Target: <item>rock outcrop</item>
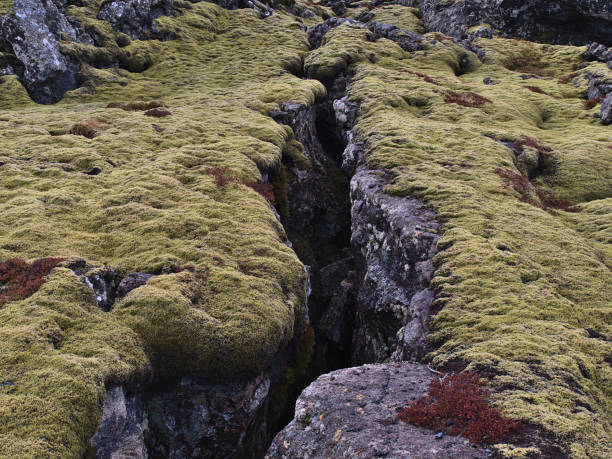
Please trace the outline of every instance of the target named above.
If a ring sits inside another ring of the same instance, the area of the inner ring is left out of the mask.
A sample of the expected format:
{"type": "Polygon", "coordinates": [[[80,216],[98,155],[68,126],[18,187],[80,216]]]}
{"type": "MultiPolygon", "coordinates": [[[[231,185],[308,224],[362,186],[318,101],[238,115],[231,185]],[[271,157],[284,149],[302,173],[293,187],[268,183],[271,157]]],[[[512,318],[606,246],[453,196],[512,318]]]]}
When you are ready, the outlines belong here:
{"type": "Polygon", "coordinates": [[[294,418],[286,428],[277,435],[266,455],[267,459],[285,459],[330,457],[337,458],[369,458],[376,457],[399,458],[462,458],[473,458],[484,459],[488,457],[487,452],[470,444],[465,438],[438,435],[434,432],[405,424],[396,419],[397,414],[408,402],[426,394],[431,376],[426,366],[404,362],[363,366],[338,370],[322,376],[305,389],[297,400],[294,418]]]}
{"type": "Polygon", "coordinates": [[[612,4],[607,0],[559,0],[551,1],[529,0],[472,0],[468,1],[424,0],[415,0],[412,4],[419,5],[427,31],[436,31],[458,38],[465,38],[470,35],[489,36],[493,33],[508,37],[520,37],[531,40],[559,44],[585,44],[592,41],[597,41],[608,45],[612,44],[612,4]]]}
{"type": "Polygon", "coordinates": [[[127,34],[131,39],[156,38],[170,38],[161,36],[153,25],[153,21],[157,18],[163,16],[171,15],[173,11],[173,0],[118,0],[103,3],[98,14],[98,18],[109,22],[114,30],[127,34]]]}
{"type": "Polygon", "coordinates": [[[432,258],[435,253],[439,226],[433,213],[415,198],[390,196],[383,191],[387,182],[385,171],[361,169],[353,176],[351,184],[352,218],[352,243],[358,280],[357,309],[353,339],[353,363],[381,362],[389,358],[392,354],[414,360],[424,355],[425,324],[434,295],[429,286],[433,270],[432,258]]]}
{"type": "Polygon", "coordinates": [[[12,12],[0,18],[0,42],[4,39],[16,57],[11,66],[5,64],[3,74],[13,73],[18,75],[34,100],[38,102],[48,104],[57,102],[66,91],[77,88],[76,74],[80,65],[61,54],[59,44],[60,34],[65,34],[69,39],[76,40],[76,31],[61,10],[66,6],[59,0],[14,0],[12,12]]]}

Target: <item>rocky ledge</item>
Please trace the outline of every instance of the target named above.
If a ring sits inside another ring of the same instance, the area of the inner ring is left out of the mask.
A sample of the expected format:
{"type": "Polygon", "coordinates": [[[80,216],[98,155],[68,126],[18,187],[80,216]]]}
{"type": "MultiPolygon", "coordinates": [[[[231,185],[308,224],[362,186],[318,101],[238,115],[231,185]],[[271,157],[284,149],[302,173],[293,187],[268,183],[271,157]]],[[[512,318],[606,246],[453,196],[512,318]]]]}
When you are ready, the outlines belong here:
{"type": "Polygon", "coordinates": [[[410,401],[424,395],[428,388],[432,373],[423,365],[404,362],[396,363],[367,365],[335,371],[320,377],[303,391],[296,404],[295,417],[288,426],[277,435],[267,453],[266,458],[312,458],[316,457],[357,458],[385,457],[390,458],[487,458],[488,451],[478,448],[461,437],[443,436],[434,432],[405,424],[397,419],[397,413],[410,401]]]}

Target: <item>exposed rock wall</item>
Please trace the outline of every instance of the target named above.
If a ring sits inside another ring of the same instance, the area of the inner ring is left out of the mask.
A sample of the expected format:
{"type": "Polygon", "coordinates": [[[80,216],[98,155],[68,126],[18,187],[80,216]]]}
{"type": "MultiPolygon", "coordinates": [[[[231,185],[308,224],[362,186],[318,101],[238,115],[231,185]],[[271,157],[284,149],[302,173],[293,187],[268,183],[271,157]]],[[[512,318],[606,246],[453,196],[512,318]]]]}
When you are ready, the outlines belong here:
{"type": "Polygon", "coordinates": [[[552,1],[530,0],[473,0],[467,1],[425,0],[415,0],[414,4],[420,7],[425,25],[428,31],[438,31],[457,38],[464,38],[471,34],[490,36],[493,32],[509,37],[520,37],[531,40],[561,44],[583,44],[593,41],[598,41],[608,45],[612,44],[612,4],[607,0],[560,0],[552,1]],[[475,30],[469,29],[483,25],[475,30]]]}
{"type": "Polygon", "coordinates": [[[351,182],[352,222],[352,243],[358,280],[357,309],[354,328],[352,358],[354,363],[383,362],[392,355],[399,360],[416,360],[424,355],[426,330],[425,325],[434,296],[429,287],[433,271],[432,257],[435,253],[439,226],[435,219],[434,213],[417,200],[409,197],[395,197],[385,194],[384,187],[388,182],[383,171],[362,169],[355,174],[351,182]]]}

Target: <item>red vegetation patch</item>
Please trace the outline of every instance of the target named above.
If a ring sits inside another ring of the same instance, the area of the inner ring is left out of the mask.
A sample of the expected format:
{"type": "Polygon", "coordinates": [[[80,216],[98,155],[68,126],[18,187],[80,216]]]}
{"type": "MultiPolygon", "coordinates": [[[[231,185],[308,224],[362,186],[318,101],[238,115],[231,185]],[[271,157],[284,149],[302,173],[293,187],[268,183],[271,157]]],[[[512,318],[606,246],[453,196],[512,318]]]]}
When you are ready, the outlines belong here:
{"type": "Polygon", "coordinates": [[[581,212],[581,208],[572,204],[568,201],[559,199],[551,194],[545,193],[538,189],[527,177],[508,169],[497,168],[495,171],[499,176],[503,178],[507,186],[512,186],[514,190],[518,192],[520,196],[520,201],[525,202],[545,210],[556,209],[568,212],[581,212]],[[534,194],[538,197],[539,202],[533,199],[534,194]]]}
{"type": "Polygon", "coordinates": [[[562,84],[566,84],[570,82],[573,79],[579,76],[580,74],[579,72],[575,72],[570,74],[569,74],[558,79],[558,82],[562,84]]]}
{"type": "Polygon", "coordinates": [[[449,90],[443,91],[444,101],[450,104],[455,104],[466,107],[479,107],[487,103],[492,103],[492,101],[480,95],[473,92],[457,92],[449,90]]]}
{"type": "Polygon", "coordinates": [[[583,105],[585,110],[589,110],[593,108],[598,104],[601,102],[601,98],[599,97],[591,99],[590,99],[583,101],[583,105]]]}
{"type": "Polygon", "coordinates": [[[83,123],[75,123],[70,130],[68,134],[83,136],[89,139],[93,139],[97,134],[96,130],[98,127],[98,120],[94,118],[91,118],[83,123]]]}
{"type": "Polygon", "coordinates": [[[448,375],[443,378],[433,378],[427,395],[415,401],[398,414],[398,418],[404,422],[435,430],[443,431],[451,435],[461,434],[476,443],[496,443],[504,439],[507,435],[521,427],[521,423],[504,417],[499,410],[489,406],[487,402],[488,391],[480,385],[479,375],[467,372],[448,375]]]}
{"type": "Polygon", "coordinates": [[[158,108],[154,108],[145,112],[144,115],[147,116],[159,118],[169,116],[173,114],[170,111],[158,108]]]}
{"type": "Polygon", "coordinates": [[[523,147],[527,146],[536,149],[539,153],[543,154],[547,154],[553,151],[551,148],[540,144],[534,139],[527,136],[523,135],[513,143],[513,148],[521,152],[523,151],[523,147]]]}
{"type": "Polygon", "coordinates": [[[542,60],[542,55],[533,47],[526,44],[517,54],[506,57],[502,62],[505,67],[509,70],[530,74],[533,74],[546,77],[554,74],[549,68],[549,63],[542,60]]]}
{"type": "Polygon", "coordinates": [[[0,262],[0,306],[7,302],[26,298],[36,292],[41,285],[45,282],[45,277],[61,262],[65,260],[62,258],[42,258],[34,260],[30,265],[24,259],[12,258],[0,262]]]}
{"type": "Polygon", "coordinates": [[[223,167],[219,166],[207,167],[204,172],[209,175],[213,176],[216,186],[221,188],[234,180],[229,176],[229,168],[224,166],[223,167]]]}
{"type": "Polygon", "coordinates": [[[274,205],[275,201],[275,196],[274,192],[273,185],[260,183],[254,182],[256,183],[246,183],[246,185],[251,188],[257,192],[269,202],[274,205]]]}
{"type": "Polygon", "coordinates": [[[402,72],[407,73],[411,75],[416,76],[423,79],[426,82],[437,85],[441,84],[429,76],[425,74],[405,69],[403,70],[399,70],[402,72]]]}
{"type": "Polygon", "coordinates": [[[165,107],[165,104],[157,101],[152,101],[147,103],[136,103],[124,104],[117,102],[112,102],[108,104],[106,108],[117,108],[121,109],[125,111],[144,111],[158,108],[165,107]]]}
{"type": "Polygon", "coordinates": [[[536,86],[531,86],[529,85],[524,87],[528,88],[527,89],[535,93],[546,95],[553,98],[558,99],[560,98],[547,92],[536,86]]]}

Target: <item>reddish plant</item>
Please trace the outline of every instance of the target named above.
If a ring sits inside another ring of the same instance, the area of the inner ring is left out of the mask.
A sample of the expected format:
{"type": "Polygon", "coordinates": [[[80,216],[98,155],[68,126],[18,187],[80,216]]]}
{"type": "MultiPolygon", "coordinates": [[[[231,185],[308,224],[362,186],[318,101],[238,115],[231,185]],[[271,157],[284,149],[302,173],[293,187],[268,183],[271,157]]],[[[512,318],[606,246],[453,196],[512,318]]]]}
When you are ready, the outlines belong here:
{"type": "Polygon", "coordinates": [[[423,79],[426,82],[437,85],[441,85],[438,82],[429,76],[425,74],[419,72],[415,72],[410,70],[405,69],[400,71],[411,75],[416,76],[423,79]]]}
{"type": "Polygon", "coordinates": [[[96,130],[98,127],[98,120],[95,118],[91,118],[83,123],[75,123],[70,130],[69,133],[73,135],[77,135],[87,137],[85,138],[93,139],[97,134],[96,130]]]}
{"type": "Polygon", "coordinates": [[[491,103],[492,101],[480,95],[473,92],[458,92],[447,90],[443,92],[444,100],[447,103],[451,104],[455,104],[466,107],[479,107],[487,103],[491,103]]]}
{"type": "Polygon", "coordinates": [[[523,135],[512,144],[515,150],[522,152],[524,147],[527,146],[536,149],[540,153],[545,155],[550,156],[549,153],[553,151],[551,148],[540,144],[534,139],[527,136],[523,135]]]}
{"type": "Polygon", "coordinates": [[[45,282],[45,277],[61,262],[65,260],[62,258],[42,258],[34,260],[30,265],[24,259],[12,258],[0,262],[0,306],[7,302],[23,299],[35,293],[41,285],[45,282]]]}
{"type": "Polygon", "coordinates": [[[273,185],[269,184],[265,184],[256,182],[254,183],[246,183],[247,187],[248,186],[257,192],[269,202],[273,205],[275,202],[275,196],[274,192],[273,185]]]}
{"type": "Polygon", "coordinates": [[[583,101],[583,105],[585,110],[589,110],[593,108],[602,101],[600,97],[595,97],[597,98],[590,99],[583,101]]]}
{"type": "Polygon", "coordinates": [[[225,166],[222,167],[220,166],[207,167],[204,172],[209,175],[212,175],[215,181],[216,186],[221,188],[232,181],[232,179],[229,175],[229,168],[225,166]]]}
{"type": "Polygon", "coordinates": [[[551,194],[542,192],[526,177],[511,170],[498,168],[494,171],[505,180],[506,185],[511,185],[520,195],[520,200],[545,210],[555,209],[570,212],[581,212],[581,208],[572,204],[568,201],[559,199],[551,194]],[[533,198],[534,193],[538,197],[539,202],[533,198]]]}
{"type": "Polygon", "coordinates": [[[504,59],[503,64],[508,70],[516,71],[524,73],[533,74],[546,77],[554,74],[549,68],[549,63],[542,60],[542,55],[533,47],[526,45],[515,55],[508,56],[504,59]]]}
{"type": "Polygon", "coordinates": [[[144,115],[147,116],[159,118],[169,116],[173,114],[169,111],[164,109],[157,108],[153,108],[145,112],[144,115]]]}
{"type": "Polygon", "coordinates": [[[443,431],[451,435],[463,435],[475,443],[496,443],[504,439],[507,435],[521,427],[521,423],[504,417],[498,409],[489,406],[487,402],[488,391],[480,385],[480,377],[476,374],[467,372],[448,375],[442,378],[433,378],[427,395],[415,401],[398,414],[398,418],[404,422],[435,430],[443,431]]]}
{"type": "Polygon", "coordinates": [[[580,75],[580,73],[579,72],[575,72],[570,74],[569,74],[558,79],[558,82],[562,84],[566,84],[570,82],[573,79],[580,75]]]}
{"type": "Polygon", "coordinates": [[[136,103],[124,104],[117,102],[112,102],[108,104],[106,108],[117,108],[121,109],[125,111],[142,111],[149,110],[157,108],[165,107],[165,104],[157,101],[153,101],[146,103],[136,103]]]}
{"type": "Polygon", "coordinates": [[[536,86],[532,86],[528,85],[524,87],[528,88],[527,89],[535,93],[546,95],[553,98],[557,99],[560,98],[547,92],[536,86]]]}
{"type": "Polygon", "coordinates": [[[519,193],[521,202],[526,202],[539,207],[538,203],[533,200],[532,195],[535,190],[530,181],[524,176],[509,169],[505,169],[497,168],[495,171],[500,177],[504,179],[506,186],[510,185],[519,193]]]}
{"type": "Polygon", "coordinates": [[[447,42],[457,43],[457,39],[456,41],[454,38],[446,36],[438,32],[437,32],[435,33],[434,33],[433,37],[436,41],[440,42],[449,41],[447,42]]]}

